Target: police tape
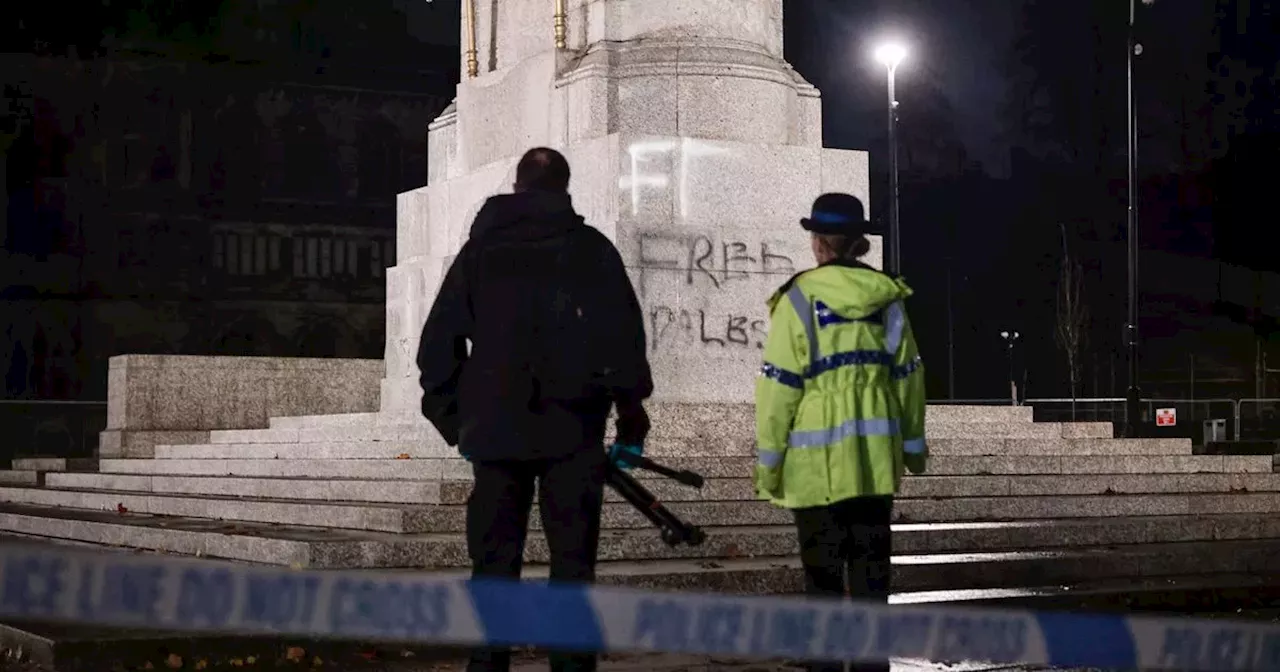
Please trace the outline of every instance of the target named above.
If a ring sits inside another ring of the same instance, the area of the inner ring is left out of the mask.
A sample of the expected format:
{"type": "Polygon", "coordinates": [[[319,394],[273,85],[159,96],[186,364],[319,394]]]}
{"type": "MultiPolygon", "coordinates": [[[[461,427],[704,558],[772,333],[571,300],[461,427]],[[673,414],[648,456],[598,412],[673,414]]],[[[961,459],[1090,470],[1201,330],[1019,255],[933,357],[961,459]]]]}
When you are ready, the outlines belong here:
{"type": "Polygon", "coordinates": [[[296,570],[174,557],[55,549],[14,544],[0,548],[0,617],[197,633],[264,634],[454,645],[533,646],[556,650],[687,653],[741,657],[865,661],[896,657],[938,661],[968,661],[1072,667],[1185,670],[1204,672],[1280,670],[1280,626],[1259,623],[918,606],[905,607],[808,598],[650,592],[620,588],[470,580],[413,573],[296,570]]]}

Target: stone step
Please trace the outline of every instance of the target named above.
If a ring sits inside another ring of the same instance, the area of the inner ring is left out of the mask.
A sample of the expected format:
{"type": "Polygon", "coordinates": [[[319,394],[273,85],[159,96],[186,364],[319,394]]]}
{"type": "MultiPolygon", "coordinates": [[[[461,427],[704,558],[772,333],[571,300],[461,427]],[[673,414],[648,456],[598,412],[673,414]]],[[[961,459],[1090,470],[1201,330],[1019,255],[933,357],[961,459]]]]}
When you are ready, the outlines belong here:
{"type": "Polygon", "coordinates": [[[1136,474],[1126,475],[1100,474],[1084,478],[1072,475],[960,476],[909,476],[904,479],[899,499],[944,499],[986,497],[1030,497],[1092,495],[1280,492],[1280,474],[1272,473],[1241,474],[1235,473],[1192,473],[1188,474],[1136,474]]]}
{"type": "Polygon", "coordinates": [[[210,444],[299,444],[347,442],[383,442],[414,443],[440,450],[450,450],[439,435],[427,424],[415,425],[361,425],[308,428],[217,430],[210,432],[210,444]]]}
{"type": "Polygon", "coordinates": [[[60,489],[116,491],[182,495],[230,495],[252,499],[258,498],[403,504],[442,503],[442,480],[387,480],[283,478],[254,478],[219,476],[215,477],[125,474],[85,474],[61,473],[46,475],[45,487],[60,489]]]}
{"type": "MultiPolygon", "coordinates": [[[[411,500],[407,503],[450,503],[463,501],[470,488],[467,464],[450,460],[452,474],[445,475],[439,460],[172,460],[114,459],[102,461],[102,474],[56,475],[50,486],[84,489],[116,489],[157,492],[225,494],[230,493],[265,493],[278,498],[366,501],[402,501],[398,500],[371,500],[350,495],[352,487],[375,489],[382,480],[449,479],[441,485],[445,493],[440,500],[411,500]],[[333,493],[313,498],[318,479],[339,479],[333,493]],[[267,480],[268,484],[253,484],[246,490],[241,490],[240,480],[224,476],[251,477],[248,481],[267,480]],[[167,476],[150,482],[114,475],[167,476]],[[294,487],[290,478],[308,479],[303,487],[294,487]],[[176,481],[181,489],[170,489],[176,481]]],[[[900,496],[904,498],[1160,493],[1253,491],[1260,492],[1280,490],[1280,473],[1217,473],[1143,474],[1101,475],[1083,479],[1072,475],[907,476],[900,496]]],[[[739,473],[739,478],[710,478],[700,491],[642,472],[635,473],[663,501],[719,500],[724,501],[756,499],[748,472],[739,473]]]]}
{"type": "MultiPolygon", "coordinates": [[[[1280,547],[1279,540],[1210,542],[1131,545],[1113,548],[1088,548],[1049,552],[980,553],[957,555],[894,556],[893,580],[896,591],[954,590],[958,588],[1007,588],[1013,586],[1077,583],[1088,580],[1222,573],[1261,574],[1271,570],[1280,547]]],[[[596,573],[599,583],[658,590],[696,590],[751,594],[800,592],[803,582],[798,558],[757,558],[701,562],[693,560],[603,563],[596,573]]],[[[539,566],[525,573],[528,578],[545,576],[545,569],[539,566]]]]}
{"type": "Polygon", "coordinates": [[[311,501],[254,499],[209,495],[199,496],[161,495],[144,492],[96,491],[38,488],[0,487],[0,502],[67,509],[203,518],[212,520],[269,523],[286,526],[335,528],[403,533],[428,531],[440,527],[435,518],[448,517],[447,507],[410,507],[385,504],[352,505],[311,501]]]}
{"type": "MultiPolygon", "coordinates": [[[[403,453],[416,457],[458,457],[457,449],[446,445],[432,429],[420,426],[393,425],[339,426],[329,428],[226,430],[210,432],[210,443],[193,446],[157,446],[156,458],[193,457],[201,455],[230,457],[287,456],[338,457],[342,455],[379,456],[392,456],[403,453]]],[[[678,456],[741,456],[754,454],[754,424],[734,433],[705,437],[675,438],[653,434],[645,446],[652,455],[678,456]]]]}
{"type": "MultiPolygon", "coordinates": [[[[219,443],[191,445],[160,445],[155,448],[155,459],[208,459],[212,458],[257,459],[373,459],[406,456],[412,458],[459,458],[459,451],[440,442],[397,440],[344,440],[340,441],[219,443]]],[[[646,454],[656,457],[747,457],[755,455],[754,439],[748,442],[721,438],[713,440],[652,439],[646,443],[646,454]]]]}
{"type": "Polygon", "coordinates": [[[13,470],[47,472],[88,472],[97,471],[99,462],[98,458],[70,458],[48,457],[25,457],[23,458],[13,458],[11,467],[13,470]]]}
{"type": "Polygon", "coordinates": [[[1002,422],[1007,423],[1033,423],[1033,408],[1029,406],[995,405],[971,405],[929,404],[926,411],[926,422],[974,423],[1002,422]]]}
{"type": "MultiPolygon", "coordinates": [[[[463,567],[468,564],[463,534],[405,534],[279,526],[245,522],[227,522],[185,517],[159,517],[129,512],[82,511],[0,503],[0,531],[97,544],[122,545],[151,550],[273,564],[331,568],[463,567]]],[[[1280,539],[1280,520],[1249,515],[1221,515],[1190,518],[1170,516],[1108,519],[1042,520],[998,523],[896,524],[894,540],[895,552],[902,555],[1002,552],[1031,549],[1060,551],[1077,547],[1205,541],[1280,539]]],[[[795,532],[791,525],[755,527],[707,527],[708,540],[702,547],[670,549],[657,541],[652,528],[604,532],[599,556],[604,561],[692,557],[789,557],[797,553],[795,532]]],[[[529,562],[547,562],[545,539],[535,530],[525,553],[529,562]]]]}
{"type": "MultiPolygon", "coordinates": [[[[1244,575],[1262,574],[1271,568],[1280,540],[1253,540],[1133,544],[1111,547],[1078,547],[1039,552],[1005,551],[974,553],[896,553],[892,561],[895,592],[914,592],[1081,583],[1111,579],[1172,577],[1193,574],[1233,573],[1244,575]]],[[[661,556],[671,552],[641,532],[603,538],[598,576],[600,583],[666,590],[738,592],[760,594],[798,592],[801,584],[799,562],[795,555],[750,557],[738,543],[758,543],[763,539],[777,539],[779,544],[795,545],[778,531],[741,528],[712,531],[722,541],[709,541],[702,551],[731,556],[712,559],[697,557],[673,558],[661,556]]],[[[219,537],[228,541],[241,537],[235,533],[149,528],[139,534],[134,525],[61,518],[55,520],[8,507],[0,512],[0,530],[16,527],[49,529],[54,534],[103,539],[130,537],[142,541],[143,537],[158,546],[186,547],[181,552],[217,555],[219,537]]],[[[369,544],[330,542],[332,566],[369,566],[369,559],[389,567],[436,567],[439,576],[466,575],[460,538],[419,540],[433,550],[430,559],[417,554],[414,541],[385,557],[370,557],[352,548],[369,544]],[[427,564],[434,558],[449,564],[427,564]]],[[[316,545],[299,542],[270,540],[257,546],[272,558],[292,558],[292,566],[325,566],[309,553],[316,545]]],[[[536,579],[546,577],[546,565],[536,564],[526,568],[525,578],[536,579]]],[[[530,542],[530,559],[544,555],[546,549],[536,535],[530,542]]]]}
{"type": "MultiPolygon", "coordinates": [[[[666,438],[691,438],[725,436],[750,436],[755,424],[755,412],[753,404],[701,404],[651,403],[646,405],[652,422],[654,436],[666,438]]],[[[936,424],[952,432],[960,432],[967,428],[981,432],[980,436],[1006,435],[1010,438],[1037,438],[1052,436],[1063,436],[1087,438],[1103,436],[1101,426],[1085,429],[1083,434],[1043,429],[1044,434],[1025,429],[1032,424],[1032,408],[1007,406],[966,406],[930,405],[927,410],[926,433],[933,433],[931,426],[936,424]],[[995,426],[1007,434],[993,434],[991,429],[982,430],[981,426],[995,426]],[[1022,433],[1017,433],[1017,428],[1022,428],[1022,433]]],[[[1112,436],[1108,425],[1106,436],[1112,436]]],[[[940,438],[949,435],[937,434],[940,438]]],[[[1107,423],[1093,423],[1100,426],[1107,423]]]]}
{"type": "MultiPolygon", "coordinates": [[[[1030,423],[1034,420],[1032,406],[931,404],[927,408],[927,422],[987,423],[992,422],[1017,423],[1030,423]]],[[[421,418],[408,418],[377,413],[354,413],[350,414],[277,417],[270,418],[269,429],[309,429],[367,427],[407,424],[422,422],[421,418]]],[[[713,417],[716,422],[735,425],[754,423],[754,406],[746,404],[667,404],[650,402],[650,415],[664,419],[692,415],[704,418],[713,417]]]]}
{"type": "Polygon", "coordinates": [[[890,599],[892,605],[947,604],[962,607],[972,606],[1043,611],[1068,611],[1104,613],[1151,611],[1212,616],[1228,613],[1234,608],[1270,609],[1278,597],[1273,574],[1223,573],[1155,576],[1149,579],[1142,577],[1115,577],[1062,584],[1000,588],[894,592],[890,599]]]}
{"type": "Polygon", "coordinates": [[[979,497],[901,500],[895,507],[895,519],[903,522],[988,521],[1126,516],[1174,516],[1241,513],[1268,514],[1280,513],[1280,492],[1242,493],[1211,493],[1198,493],[1003,497],[979,497]]]}
{"type": "Polygon", "coordinates": [[[0,470],[0,485],[38,485],[43,484],[43,473],[32,470],[0,470]]]}
{"type": "MultiPolygon", "coordinates": [[[[407,456],[413,458],[458,458],[457,450],[442,444],[412,441],[374,441],[370,440],[298,443],[217,443],[183,446],[156,446],[156,459],[374,459],[407,456]]],[[[1190,439],[1108,439],[1086,438],[1011,439],[988,437],[937,439],[930,440],[931,454],[938,456],[1059,455],[1192,455],[1192,445],[1190,439]]],[[[659,458],[684,457],[749,457],[755,454],[754,442],[722,439],[653,439],[645,446],[648,455],[659,458]]]]}
{"type": "MultiPolygon", "coordinates": [[[[217,444],[278,444],[352,442],[413,442],[441,450],[448,450],[435,430],[425,425],[340,425],[316,427],[227,430],[210,432],[210,442],[217,444]]],[[[956,421],[926,423],[926,437],[944,439],[1000,438],[1012,439],[1113,438],[1113,426],[1109,423],[956,422],[956,421]]],[[[753,416],[740,423],[701,422],[694,427],[688,427],[686,421],[664,425],[654,418],[652,436],[655,441],[676,440],[717,444],[746,444],[754,441],[755,422],[753,416]]]]}
{"type": "Polygon", "coordinates": [[[966,439],[933,439],[928,442],[931,456],[1016,456],[1083,455],[1106,456],[1133,455],[1193,455],[1193,446],[1190,439],[1131,439],[1067,438],[1033,439],[970,438],[966,439]]]}
{"type": "MultiPolygon", "coordinates": [[[[468,480],[412,479],[408,468],[421,461],[388,461],[375,461],[401,470],[400,479],[392,480],[371,476],[350,478],[279,478],[274,474],[226,475],[142,474],[116,473],[55,475],[46,482],[49,487],[61,489],[142,492],[183,495],[221,495],[234,494],[242,497],[326,501],[419,504],[464,504],[473,485],[468,480]]],[[[756,499],[751,478],[707,478],[702,488],[695,489],[664,478],[640,474],[640,480],[654,495],[665,501],[739,501],[756,499]]],[[[250,460],[242,462],[250,466],[299,465],[293,472],[323,471],[309,465],[321,461],[250,460]]],[[[217,464],[215,460],[189,461],[171,460],[164,463],[217,464]]],[[[623,501],[612,489],[605,489],[609,501],[623,501]]],[[[336,462],[346,465],[362,461],[346,460],[336,462]]],[[[999,490],[988,486],[983,492],[999,490]]],[[[139,460],[127,460],[131,462],[158,462],[139,460]]]]}
{"type": "Polygon", "coordinates": [[[240,459],[247,460],[305,459],[348,460],[392,459],[402,456],[418,459],[460,458],[456,448],[413,441],[335,441],[331,442],[296,443],[220,443],[189,445],[158,445],[155,450],[155,460],[173,460],[240,459]]]}
{"type": "MultiPolygon", "coordinates": [[[[146,492],[24,488],[0,487],[0,502],[96,510],[118,510],[122,507],[128,512],[314,527],[336,528],[404,533],[461,532],[465,529],[465,507],[461,505],[403,505],[368,503],[361,504],[281,499],[245,499],[207,495],[161,494],[146,492]]],[[[732,524],[749,525],[792,524],[792,514],[763,502],[670,502],[671,510],[691,523],[701,525],[732,524]]],[[[633,529],[650,527],[649,521],[627,504],[612,501],[604,506],[601,525],[606,529],[633,529]]],[[[531,526],[540,530],[541,522],[535,512],[531,526]]]]}
{"type": "Polygon", "coordinates": [[[931,456],[928,463],[929,473],[934,475],[1039,474],[1073,474],[1077,475],[1110,474],[1242,473],[1263,473],[1272,471],[1272,458],[1267,456],[1161,455],[1123,455],[1107,456],[1071,455],[1064,456],[931,456]]]}
{"type": "Polygon", "coordinates": [[[269,419],[269,429],[303,429],[333,427],[362,427],[382,424],[392,416],[376,413],[359,413],[328,415],[320,415],[281,417],[273,417],[269,419]]]}
{"type": "MultiPolygon", "coordinates": [[[[210,436],[212,443],[296,443],[373,440],[440,442],[439,437],[425,420],[400,416],[380,416],[376,414],[353,414],[333,416],[305,416],[294,418],[272,418],[269,429],[234,430],[214,431],[210,436]]],[[[1113,434],[1111,423],[1032,423],[1030,407],[935,406],[930,408],[926,431],[928,436],[940,438],[997,437],[1006,438],[1110,438],[1113,434]]],[[[753,437],[755,424],[754,407],[749,404],[683,404],[660,403],[648,405],[653,426],[652,435],[655,439],[708,439],[744,441],[753,437]]]]}
{"type": "MultiPolygon", "coordinates": [[[[369,452],[347,455],[350,459],[294,459],[295,450],[269,452],[260,459],[222,459],[223,452],[218,447],[190,447],[174,451],[189,458],[145,460],[103,460],[103,471],[123,473],[183,473],[195,475],[241,475],[245,476],[383,478],[392,473],[403,478],[445,478],[465,480],[470,478],[470,465],[459,458],[439,458],[396,460],[361,458],[369,452]]],[[[1272,472],[1272,458],[1268,456],[1172,455],[1107,455],[974,456],[939,455],[929,458],[928,475],[945,476],[1075,475],[1121,474],[1144,475],[1213,473],[1251,474],[1272,472]]],[[[674,468],[691,470],[709,478],[738,478],[753,473],[754,457],[698,458],[661,458],[661,462],[674,468]]]]}
{"type": "Polygon", "coordinates": [[[926,437],[932,439],[964,439],[987,438],[1024,439],[1054,439],[1058,438],[1077,439],[1095,438],[1102,439],[1112,438],[1114,433],[1112,424],[1091,422],[1071,423],[1046,422],[1042,423],[1008,422],[973,423],[963,422],[936,422],[926,424],[926,437]]]}
{"type": "Polygon", "coordinates": [[[242,476],[276,478],[423,480],[456,479],[471,479],[470,465],[459,459],[299,459],[290,457],[277,459],[108,459],[102,461],[101,473],[206,476],[242,476]]]}
{"type": "MultiPolygon", "coordinates": [[[[929,475],[939,475],[1176,474],[1201,473],[1266,473],[1272,471],[1272,458],[1267,456],[1194,455],[1085,455],[985,456],[943,455],[931,456],[928,465],[929,475]]],[[[708,478],[725,477],[741,477],[754,471],[755,457],[672,457],[659,460],[670,467],[694,471],[708,478]]],[[[220,460],[227,453],[217,446],[167,447],[161,454],[184,460],[220,460]]],[[[433,458],[441,463],[440,470],[455,478],[468,478],[469,469],[464,460],[456,458],[433,458]]],[[[262,460],[241,460],[246,464],[251,461],[272,462],[277,456],[282,460],[290,460],[306,450],[294,446],[276,448],[262,453],[262,460]]],[[[363,449],[328,458],[339,462],[343,456],[355,461],[395,457],[363,449]]],[[[404,461],[411,464],[418,459],[404,461]]]]}
{"type": "MultiPolygon", "coordinates": [[[[230,452],[241,457],[229,458],[221,446],[173,446],[162,451],[167,457],[154,459],[155,465],[143,465],[141,460],[119,460],[108,462],[112,470],[126,469],[131,470],[164,470],[169,462],[180,463],[202,473],[218,473],[232,463],[239,469],[263,471],[252,475],[277,475],[270,472],[275,469],[303,469],[299,466],[275,467],[269,465],[276,462],[328,462],[333,464],[316,465],[318,469],[345,470],[348,476],[371,478],[360,473],[356,464],[395,461],[400,469],[423,468],[429,475],[438,472],[445,478],[469,479],[471,472],[470,464],[455,455],[451,458],[415,457],[399,460],[396,456],[413,453],[379,454],[373,450],[352,451],[315,460],[299,456],[308,454],[298,446],[268,450],[255,457],[245,458],[242,450],[230,452]],[[198,466],[197,462],[224,463],[217,466],[198,466]],[[440,464],[423,467],[411,467],[418,462],[440,464]],[[343,463],[353,463],[350,467],[343,463]]],[[[753,473],[755,457],[662,457],[659,462],[674,468],[692,470],[707,478],[734,478],[753,473]]],[[[389,467],[379,466],[370,469],[379,472],[389,467]]]]}
{"type": "MultiPolygon", "coordinates": [[[[458,505],[361,504],[297,499],[247,499],[208,495],[188,495],[127,491],[101,491],[0,487],[0,502],[114,511],[122,505],[128,511],[165,515],[396,532],[458,532],[464,529],[465,507],[458,505]]],[[[1237,513],[1272,514],[1280,511],[1280,492],[1263,493],[1212,493],[999,497],[900,500],[895,507],[895,521],[923,523],[995,521],[1122,516],[1168,516],[1237,513]]],[[[669,501],[667,506],[677,515],[695,525],[792,525],[792,513],[758,501],[669,501]]],[[[602,525],[607,529],[648,528],[649,522],[627,504],[612,502],[605,505],[602,525]]],[[[535,515],[534,526],[541,525],[535,515]]]]}

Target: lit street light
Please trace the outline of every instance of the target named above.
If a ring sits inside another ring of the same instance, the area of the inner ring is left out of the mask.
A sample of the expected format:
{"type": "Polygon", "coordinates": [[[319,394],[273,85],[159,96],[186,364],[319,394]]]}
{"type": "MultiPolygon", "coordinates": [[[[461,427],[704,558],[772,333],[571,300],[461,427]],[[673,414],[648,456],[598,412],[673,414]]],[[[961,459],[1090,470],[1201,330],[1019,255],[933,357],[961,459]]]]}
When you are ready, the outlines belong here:
{"type": "Polygon", "coordinates": [[[884,265],[886,272],[896,275],[901,273],[900,256],[901,245],[899,217],[899,198],[898,151],[896,138],[898,117],[897,113],[898,103],[896,99],[895,84],[896,68],[907,56],[907,48],[901,42],[886,42],[875,48],[874,57],[886,67],[888,76],[888,108],[890,168],[890,214],[888,243],[886,247],[886,257],[884,265]]]}

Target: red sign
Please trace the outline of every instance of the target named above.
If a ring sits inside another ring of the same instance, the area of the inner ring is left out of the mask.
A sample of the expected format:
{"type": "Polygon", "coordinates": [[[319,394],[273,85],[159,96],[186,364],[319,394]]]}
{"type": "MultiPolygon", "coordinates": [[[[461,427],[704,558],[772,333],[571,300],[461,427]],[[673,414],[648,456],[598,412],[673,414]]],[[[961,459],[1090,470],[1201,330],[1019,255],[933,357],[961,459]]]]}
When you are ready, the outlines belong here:
{"type": "Polygon", "coordinates": [[[1176,426],[1177,422],[1176,408],[1162,408],[1156,410],[1156,426],[1163,427],[1169,427],[1176,426]]]}

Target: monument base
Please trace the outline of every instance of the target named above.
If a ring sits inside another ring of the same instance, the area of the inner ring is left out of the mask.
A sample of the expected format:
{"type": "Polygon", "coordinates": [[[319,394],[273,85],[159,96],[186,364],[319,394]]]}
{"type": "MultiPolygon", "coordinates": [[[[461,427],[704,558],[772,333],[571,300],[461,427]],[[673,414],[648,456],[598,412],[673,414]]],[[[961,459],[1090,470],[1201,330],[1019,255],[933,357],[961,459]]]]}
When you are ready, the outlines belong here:
{"type": "MultiPolygon", "coordinates": [[[[895,509],[895,587],[902,602],[995,597],[1105,582],[1116,588],[1161,577],[1263,575],[1280,549],[1280,509],[1280,475],[1271,473],[1271,456],[1193,455],[1190,440],[1114,439],[1109,423],[1034,423],[1030,408],[930,406],[927,429],[932,451],[929,476],[908,477],[895,509]]],[[[63,460],[22,460],[0,475],[0,533],[262,563],[323,568],[425,568],[445,572],[466,572],[465,509],[472,469],[419,418],[375,412],[252,419],[271,408],[268,395],[257,397],[266,407],[218,416],[226,401],[193,394],[182,398],[187,413],[224,423],[243,417],[248,428],[205,428],[209,440],[187,445],[156,445],[151,458],[102,458],[96,464],[63,460]]],[[[753,410],[749,404],[651,404],[654,431],[646,452],[663,463],[700,472],[709,480],[699,491],[657,478],[644,481],[676,514],[707,530],[705,545],[668,549],[645,518],[611,494],[603,512],[600,581],[655,588],[794,593],[802,584],[791,513],[755,500],[750,476],[754,462],[753,410]]],[[[126,380],[132,391],[112,394],[112,417],[154,425],[145,408],[167,417],[169,404],[127,406],[134,399],[160,397],[168,374],[126,380]]],[[[542,573],[548,557],[545,541],[535,528],[527,552],[530,577],[542,573]]],[[[291,403],[316,409],[336,398],[318,390],[314,396],[292,395],[291,403]]],[[[184,358],[159,358],[150,369],[180,372],[184,358]]],[[[262,370],[242,369],[244,385],[261,380],[262,370]]],[[[372,375],[352,391],[373,389],[372,375]]],[[[350,365],[369,374],[373,364],[350,365]]]]}
{"type": "Polygon", "coordinates": [[[205,441],[210,430],[265,427],[271,417],[317,414],[339,414],[376,410],[379,402],[378,381],[384,376],[382,360],[126,355],[109,359],[107,428],[101,435],[98,454],[102,457],[153,457],[155,445],[205,441]]]}
{"type": "MultiPolygon", "coordinates": [[[[805,146],[753,144],[674,137],[613,135],[567,145],[563,150],[575,170],[570,193],[585,220],[612,238],[622,255],[644,309],[658,402],[731,403],[750,401],[767,325],[766,298],[791,275],[814,264],[807,236],[798,226],[816,196],[831,190],[866,195],[867,153],[805,146]]],[[[382,411],[394,414],[417,413],[421,402],[415,360],[421,329],[444,274],[487,195],[509,191],[516,163],[513,157],[399,196],[399,263],[388,272],[386,375],[381,388],[382,411]]],[[[880,238],[872,235],[873,249],[865,260],[875,267],[880,265],[880,238]]]]}

